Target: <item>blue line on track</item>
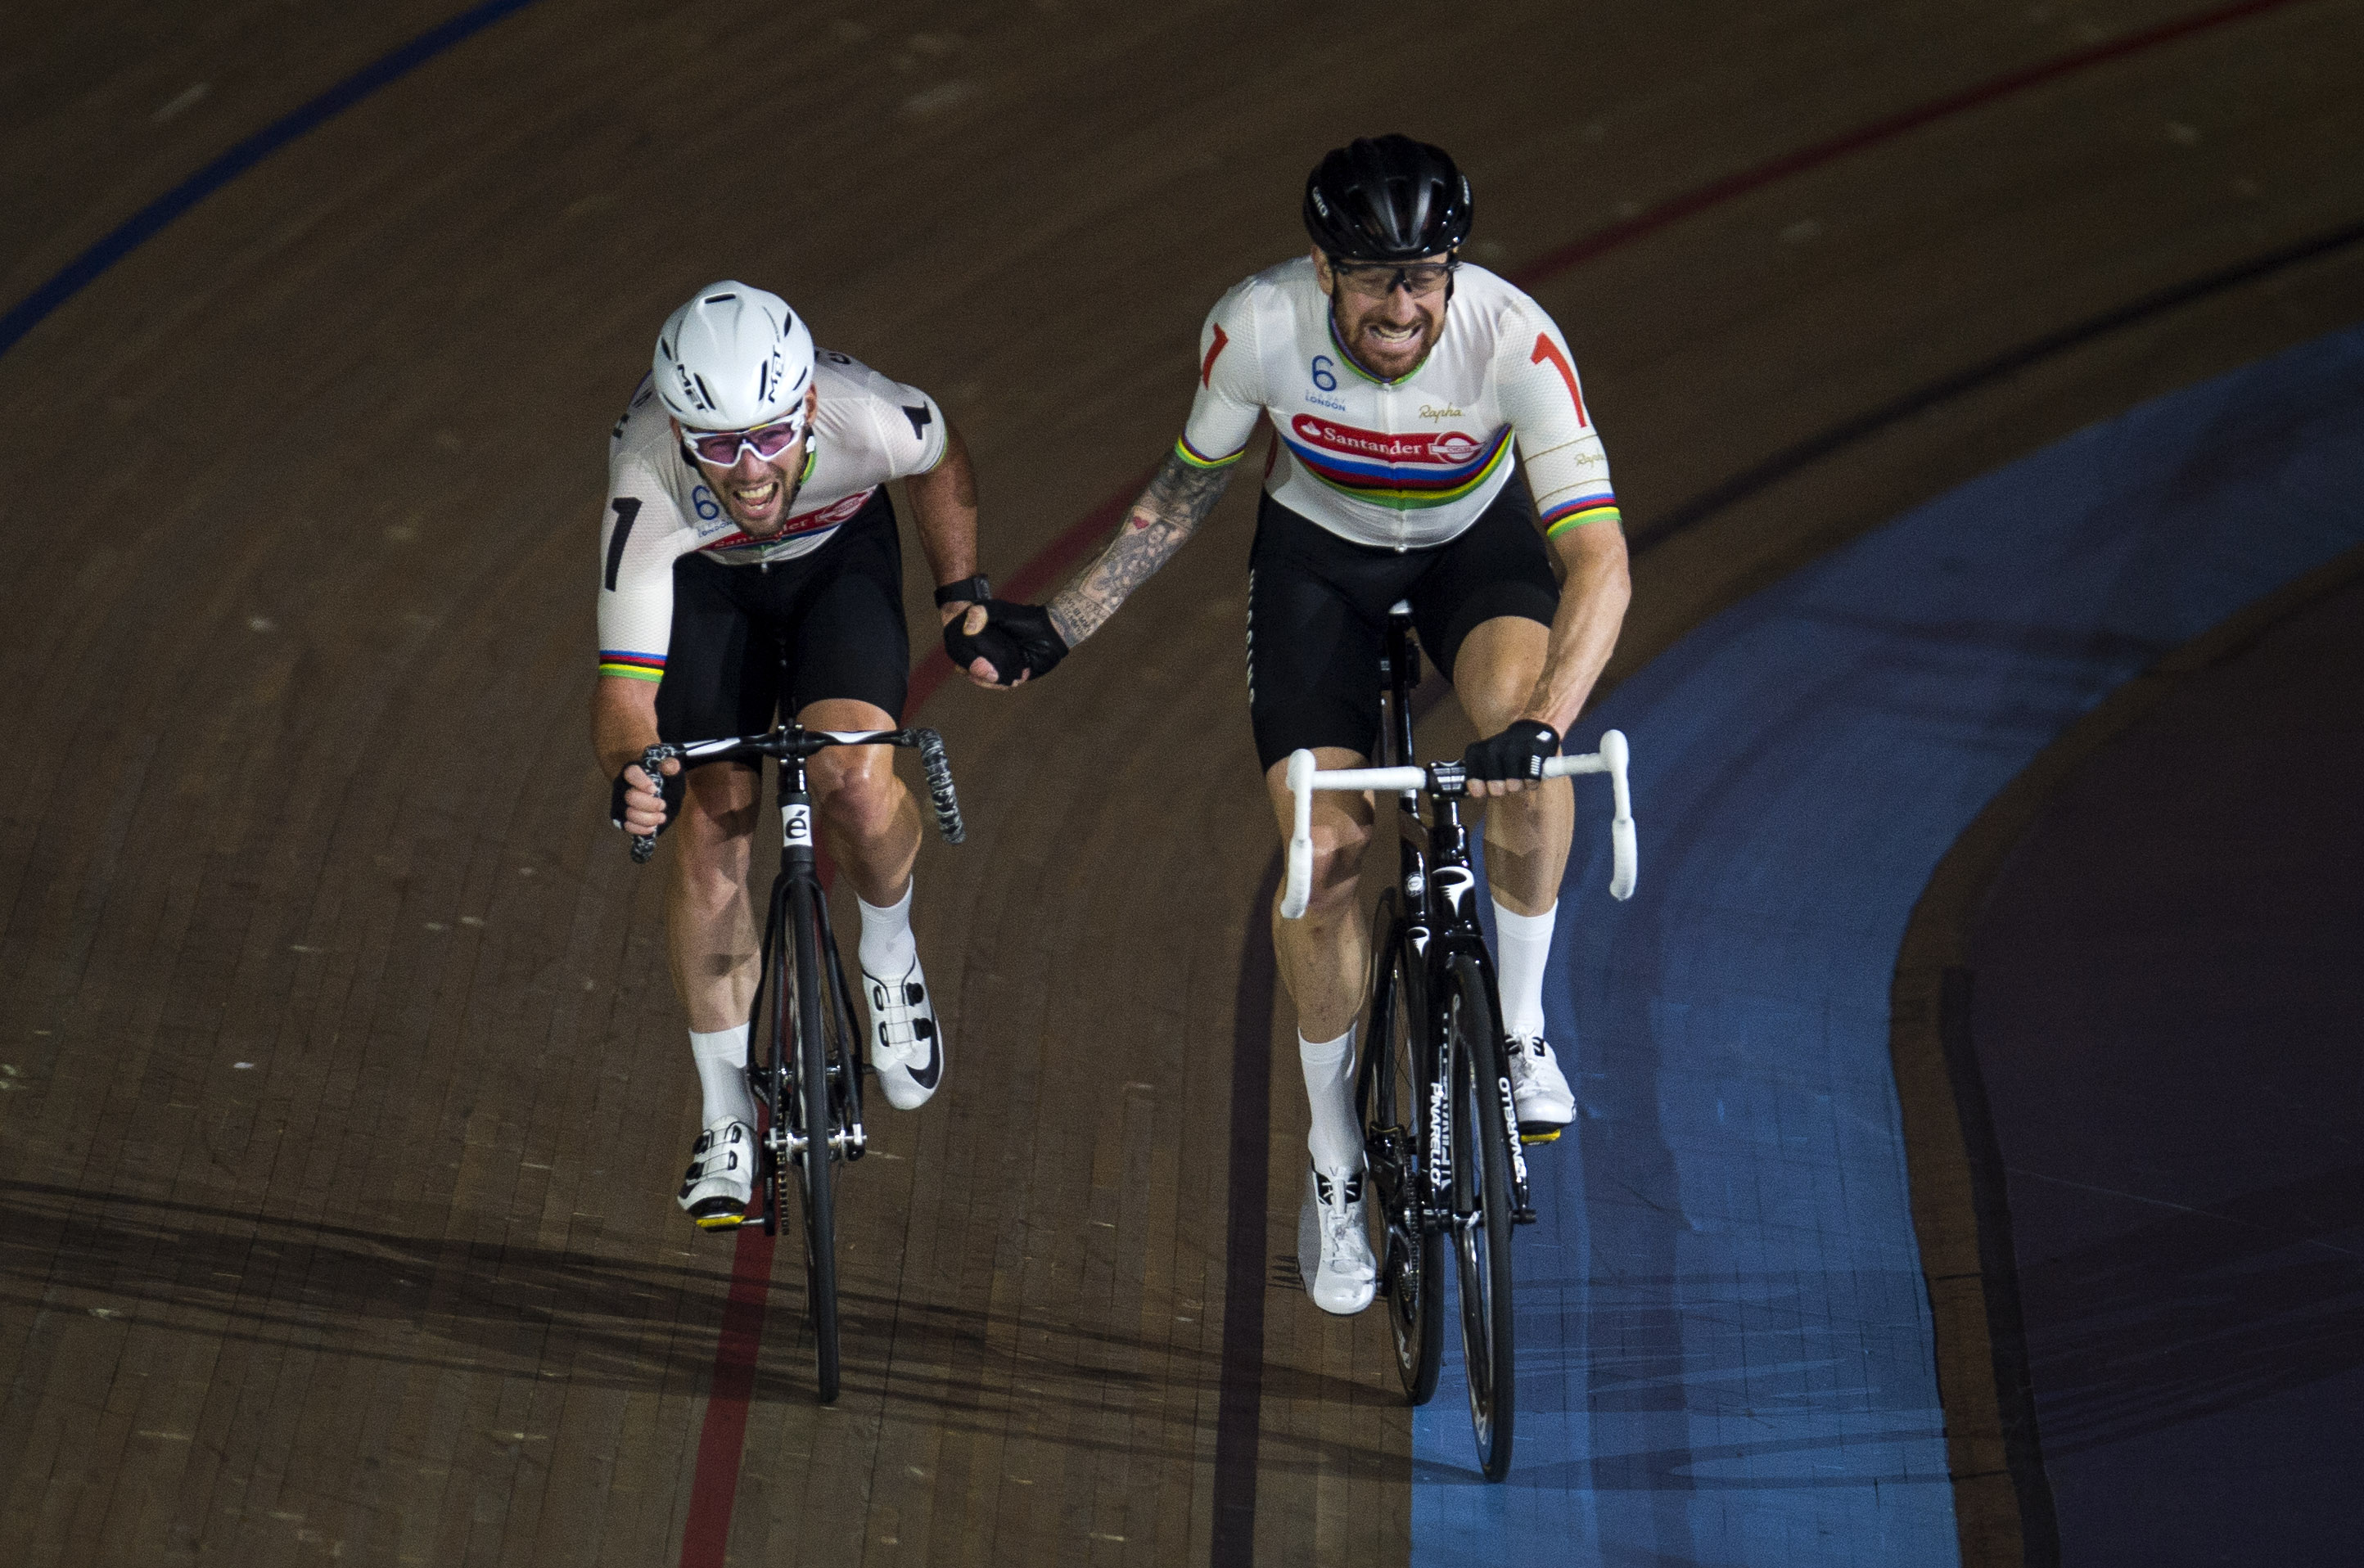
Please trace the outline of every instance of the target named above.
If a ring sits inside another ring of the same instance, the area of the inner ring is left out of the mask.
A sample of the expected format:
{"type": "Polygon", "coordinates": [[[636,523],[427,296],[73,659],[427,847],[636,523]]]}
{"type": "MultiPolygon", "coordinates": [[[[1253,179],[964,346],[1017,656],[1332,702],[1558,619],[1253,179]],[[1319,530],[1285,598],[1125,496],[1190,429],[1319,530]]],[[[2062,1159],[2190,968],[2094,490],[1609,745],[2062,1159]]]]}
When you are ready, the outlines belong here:
{"type": "Polygon", "coordinates": [[[1533,1152],[1543,1221],[1519,1237],[1520,1411],[1516,1468],[1500,1487],[1477,1478],[1455,1347],[1437,1398],[1414,1418],[1414,1563],[1544,1561],[1634,1564],[1951,1564],[1958,1561],[1926,1299],[1920,1278],[1888,1042],[1888,989],[1906,918],[1940,857],[1993,794],[2110,690],[2248,603],[2364,539],[2364,329],[2353,329],[2147,405],[1926,505],[1710,621],[1617,690],[1578,734],[1615,724],[1633,737],[1644,866],[1634,903],[1611,905],[1599,781],[1579,781],[1579,840],[1564,893],[1546,1011],[1585,1110],[1567,1138],[1533,1152]]]}
{"type": "Polygon", "coordinates": [[[0,354],[5,354],[45,317],[185,212],[253,166],[353,105],[500,20],[532,5],[537,0],[489,0],[397,48],[236,145],[128,218],[0,317],[0,354]]]}

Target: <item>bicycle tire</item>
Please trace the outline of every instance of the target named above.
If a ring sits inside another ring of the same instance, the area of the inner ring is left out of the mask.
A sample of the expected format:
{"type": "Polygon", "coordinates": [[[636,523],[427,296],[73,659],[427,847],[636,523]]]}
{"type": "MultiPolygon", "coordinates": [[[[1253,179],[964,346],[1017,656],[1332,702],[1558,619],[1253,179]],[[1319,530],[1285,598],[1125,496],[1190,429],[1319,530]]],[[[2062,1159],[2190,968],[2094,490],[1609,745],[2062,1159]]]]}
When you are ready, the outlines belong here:
{"type": "Polygon", "coordinates": [[[802,1198],[808,1294],[808,1307],[817,1340],[819,1399],[826,1405],[837,1399],[841,1380],[841,1358],[834,1246],[833,1164],[826,1037],[823,1023],[828,982],[818,951],[817,888],[800,878],[790,889],[796,982],[797,1065],[796,1106],[805,1144],[797,1161],[802,1198]]]}
{"type": "Polygon", "coordinates": [[[1483,1474],[1489,1482],[1500,1482],[1509,1472],[1514,1433],[1515,1387],[1511,1252],[1511,1169],[1498,1008],[1485,973],[1474,955],[1458,951],[1447,960],[1446,994],[1440,1018],[1454,1038],[1455,1208],[1454,1236],[1465,1364],[1472,1421],[1483,1474]]]}
{"type": "Polygon", "coordinates": [[[1374,1243],[1399,1379],[1409,1405],[1423,1405],[1434,1395],[1442,1363],[1444,1238],[1423,1223],[1427,1173],[1425,1073],[1436,1054],[1420,987],[1421,962],[1410,951],[1392,888],[1383,897],[1374,920],[1372,949],[1377,963],[1356,1092],[1373,1196],[1370,1213],[1377,1229],[1374,1243]]]}

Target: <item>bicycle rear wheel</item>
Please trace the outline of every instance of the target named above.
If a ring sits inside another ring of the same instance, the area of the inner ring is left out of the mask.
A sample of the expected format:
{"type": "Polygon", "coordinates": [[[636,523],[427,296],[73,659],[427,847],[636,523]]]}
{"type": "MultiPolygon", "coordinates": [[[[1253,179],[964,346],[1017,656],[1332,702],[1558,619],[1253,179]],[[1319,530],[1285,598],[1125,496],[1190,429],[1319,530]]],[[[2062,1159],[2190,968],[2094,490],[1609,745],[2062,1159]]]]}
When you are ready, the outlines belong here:
{"type": "Polygon", "coordinates": [[[1410,950],[1398,912],[1398,896],[1392,888],[1383,897],[1374,922],[1372,950],[1378,963],[1356,1093],[1373,1193],[1374,1252],[1380,1261],[1380,1286],[1394,1342],[1399,1375],[1409,1404],[1422,1405],[1434,1394],[1442,1360],[1443,1320],[1440,1309],[1444,1260],[1443,1238],[1424,1224],[1428,1167],[1422,1133],[1427,1065],[1436,1058],[1421,984],[1422,964],[1410,950]]]}
{"type": "Polygon", "coordinates": [[[841,1364],[834,1237],[832,1118],[831,1114],[826,1019],[828,980],[818,950],[817,888],[800,878],[791,888],[797,1061],[793,1114],[804,1144],[796,1160],[803,1206],[809,1312],[815,1331],[819,1363],[819,1396],[822,1403],[833,1402],[840,1392],[841,1364]]]}
{"type": "Polygon", "coordinates": [[[1443,1019],[1453,1041],[1455,1243],[1462,1333],[1470,1411],[1483,1473],[1488,1481],[1502,1481],[1510,1467],[1514,1421],[1513,1311],[1511,1242],[1512,1196],[1508,1107],[1497,1007],[1483,970],[1473,956],[1457,952],[1449,961],[1443,1019]]]}

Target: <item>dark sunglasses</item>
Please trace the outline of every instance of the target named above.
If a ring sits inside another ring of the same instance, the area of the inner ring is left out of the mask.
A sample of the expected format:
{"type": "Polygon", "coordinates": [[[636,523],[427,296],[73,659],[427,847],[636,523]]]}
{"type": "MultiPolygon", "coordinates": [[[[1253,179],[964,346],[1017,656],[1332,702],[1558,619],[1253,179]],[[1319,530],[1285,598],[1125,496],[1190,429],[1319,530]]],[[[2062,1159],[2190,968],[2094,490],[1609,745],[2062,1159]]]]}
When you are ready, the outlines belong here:
{"type": "Polygon", "coordinates": [[[1457,259],[1445,261],[1406,264],[1354,262],[1330,258],[1331,270],[1343,287],[1361,296],[1385,298],[1399,286],[1414,297],[1427,297],[1443,289],[1458,263],[1457,259]]]}

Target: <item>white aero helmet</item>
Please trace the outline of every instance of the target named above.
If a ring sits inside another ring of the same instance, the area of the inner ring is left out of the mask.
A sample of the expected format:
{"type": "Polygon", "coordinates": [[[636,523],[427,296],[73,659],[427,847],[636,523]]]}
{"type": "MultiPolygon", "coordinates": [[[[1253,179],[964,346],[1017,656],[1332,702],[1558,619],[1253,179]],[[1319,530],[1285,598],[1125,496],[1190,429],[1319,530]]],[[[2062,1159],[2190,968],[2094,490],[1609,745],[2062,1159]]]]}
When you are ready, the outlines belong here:
{"type": "Polygon", "coordinates": [[[812,381],[816,352],[808,328],[779,295],[726,280],[705,287],[670,316],[661,331],[653,355],[654,385],[664,406],[686,428],[717,430],[742,429],[786,419],[801,422],[803,399],[812,381]]]}

